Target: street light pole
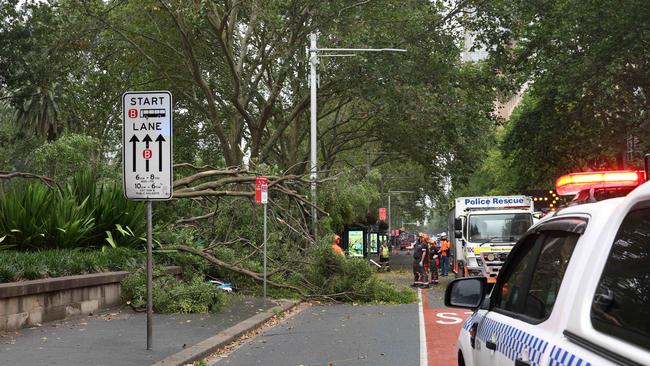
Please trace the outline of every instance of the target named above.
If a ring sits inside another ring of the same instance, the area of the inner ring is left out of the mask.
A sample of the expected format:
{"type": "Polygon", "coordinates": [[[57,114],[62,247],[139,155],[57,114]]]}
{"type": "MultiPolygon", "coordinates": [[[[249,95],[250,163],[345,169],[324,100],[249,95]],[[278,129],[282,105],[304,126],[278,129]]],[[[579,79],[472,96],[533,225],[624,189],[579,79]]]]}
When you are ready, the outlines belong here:
{"type": "Polygon", "coordinates": [[[317,228],[318,224],[317,213],[317,202],[316,183],[318,175],[317,170],[317,82],[317,67],[318,63],[317,48],[317,35],[311,32],[310,37],[310,123],[310,143],[311,171],[310,175],[311,183],[311,191],[312,207],[311,209],[314,240],[317,241],[317,228]]]}
{"type": "Polygon", "coordinates": [[[391,220],[391,199],[390,192],[389,190],[388,199],[388,228],[389,236],[393,237],[392,233],[391,220]]]}
{"type": "Polygon", "coordinates": [[[380,49],[354,48],[317,48],[317,35],[314,33],[310,33],[309,64],[310,62],[310,162],[310,181],[312,209],[311,209],[314,240],[317,241],[317,228],[318,224],[317,213],[317,205],[316,182],[318,178],[317,165],[317,95],[318,83],[317,68],[319,61],[319,57],[350,57],[359,52],[406,52],[405,49],[384,48],[380,49]],[[330,52],[342,52],[340,53],[328,53],[330,52]]]}
{"type": "Polygon", "coordinates": [[[391,232],[392,227],[391,210],[391,194],[413,193],[416,193],[413,191],[394,191],[388,190],[388,223],[389,235],[393,236],[392,235],[392,230],[391,232]]]}

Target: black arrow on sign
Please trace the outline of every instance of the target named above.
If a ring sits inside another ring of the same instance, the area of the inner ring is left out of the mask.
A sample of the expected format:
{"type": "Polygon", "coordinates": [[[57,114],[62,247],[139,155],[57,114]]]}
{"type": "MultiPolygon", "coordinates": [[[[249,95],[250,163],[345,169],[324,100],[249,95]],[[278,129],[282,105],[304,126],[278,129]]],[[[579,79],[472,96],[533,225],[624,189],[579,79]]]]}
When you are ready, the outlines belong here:
{"type": "Polygon", "coordinates": [[[159,135],[155,140],[157,143],[158,141],[159,149],[158,153],[159,155],[159,172],[162,172],[162,143],[166,141],[162,135],[160,133],[159,135]]]}
{"type": "Polygon", "coordinates": [[[133,146],[132,149],[133,155],[132,159],[133,163],[132,164],[133,168],[133,172],[136,172],[136,143],[140,141],[139,140],[136,136],[137,135],[133,135],[129,142],[132,142],[133,146]]]}
{"type": "MultiPolygon", "coordinates": [[[[142,141],[146,143],[146,148],[148,151],[149,147],[149,143],[152,141],[153,141],[149,135],[147,133],[143,139],[142,141]]],[[[145,162],[145,166],[146,172],[149,172],[149,159],[146,159],[145,162]]]]}

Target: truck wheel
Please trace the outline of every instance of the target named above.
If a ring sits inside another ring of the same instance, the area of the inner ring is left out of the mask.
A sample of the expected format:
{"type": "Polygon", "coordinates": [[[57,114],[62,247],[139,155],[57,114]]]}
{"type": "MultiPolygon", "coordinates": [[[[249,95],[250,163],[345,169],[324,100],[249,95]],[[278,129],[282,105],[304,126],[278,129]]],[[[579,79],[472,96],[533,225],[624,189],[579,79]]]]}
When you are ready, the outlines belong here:
{"type": "Polygon", "coordinates": [[[461,261],[458,265],[458,269],[456,274],[455,275],[456,278],[460,278],[465,277],[465,275],[464,270],[465,272],[464,266],[462,262],[461,261]]]}

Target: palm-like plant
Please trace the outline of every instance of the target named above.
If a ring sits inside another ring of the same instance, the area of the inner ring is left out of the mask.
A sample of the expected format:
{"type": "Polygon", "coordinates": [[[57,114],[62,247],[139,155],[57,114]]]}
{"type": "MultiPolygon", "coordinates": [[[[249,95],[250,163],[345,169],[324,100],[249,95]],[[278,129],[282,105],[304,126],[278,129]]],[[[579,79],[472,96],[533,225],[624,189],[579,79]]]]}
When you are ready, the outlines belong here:
{"type": "Polygon", "coordinates": [[[56,140],[58,133],[59,108],[57,102],[57,83],[52,83],[45,86],[27,84],[22,88],[18,94],[18,107],[15,120],[17,124],[22,130],[27,131],[46,138],[48,142],[56,140]]]}

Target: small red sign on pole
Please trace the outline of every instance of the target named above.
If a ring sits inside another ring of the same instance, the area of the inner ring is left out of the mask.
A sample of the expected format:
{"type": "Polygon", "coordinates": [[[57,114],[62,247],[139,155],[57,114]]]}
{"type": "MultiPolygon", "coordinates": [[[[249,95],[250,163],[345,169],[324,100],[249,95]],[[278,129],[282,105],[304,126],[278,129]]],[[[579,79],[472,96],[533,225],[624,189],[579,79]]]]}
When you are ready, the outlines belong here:
{"type": "Polygon", "coordinates": [[[386,221],[386,208],[379,208],[379,220],[382,221],[386,221]]]}
{"type": "Polygon", "coordinates": [[[264,176],[257,176],[256,180],[255,199],[257,204],[266,204],[268,201],[268,177],[264,176]]]}

